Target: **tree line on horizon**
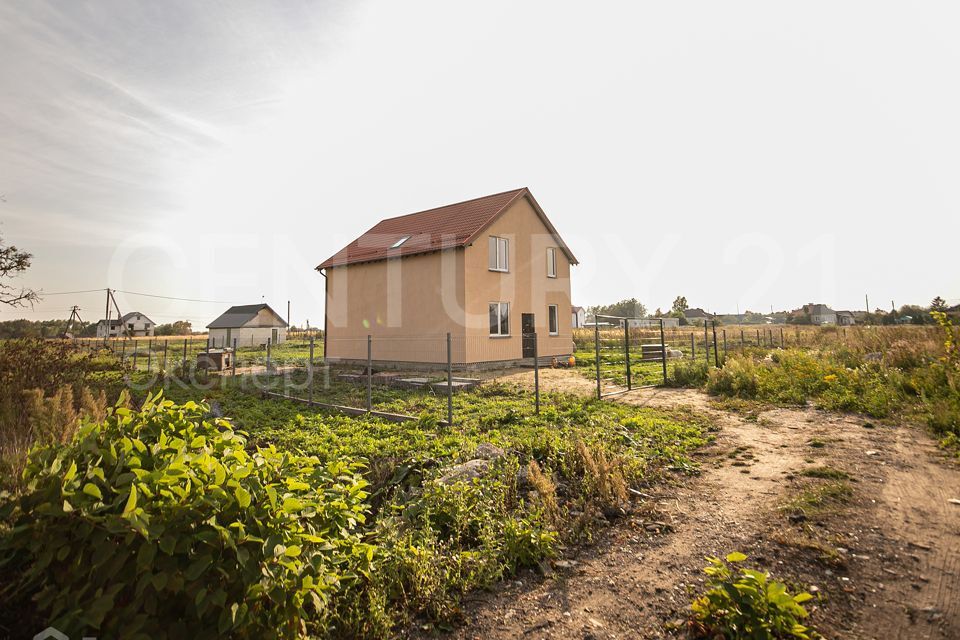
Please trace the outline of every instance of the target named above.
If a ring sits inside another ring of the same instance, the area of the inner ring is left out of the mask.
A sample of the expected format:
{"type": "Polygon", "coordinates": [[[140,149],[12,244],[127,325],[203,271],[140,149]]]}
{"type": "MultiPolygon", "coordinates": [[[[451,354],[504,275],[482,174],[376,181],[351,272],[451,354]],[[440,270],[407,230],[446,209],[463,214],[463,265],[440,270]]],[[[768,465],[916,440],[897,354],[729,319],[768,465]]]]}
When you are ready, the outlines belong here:
{"type": "MultiPolygon", "coordinates": [[[[899,308],[886,311],[879,308],[872,312],[867,312],[857,319],[857,324],[878,325],[911,324],[920,325],[936,324],[930,312],[960,313],[960,305],[950,307],[941,296],[936,296],[927,307],[918,305],[904,305],[899,308]]],[[[651,314],[643,303],[632,297],[614,303],[587,307],[587,312],[592,315],[634,318],[651,318],[672,317],[679,318],[681,325],[688,323],[684,314],[690,308],[686,296],[677,296],[669,310],[665,312],[658,308],[651,314]]],[[[810,315],[801,308],[795,310],[766,313],[747,310],[740,314],[716,314],[717,321],[734,318],[746,324],[764,324],[771,316],[779,321],[789,324],[806,325],[813,324],[810,315]]]]}

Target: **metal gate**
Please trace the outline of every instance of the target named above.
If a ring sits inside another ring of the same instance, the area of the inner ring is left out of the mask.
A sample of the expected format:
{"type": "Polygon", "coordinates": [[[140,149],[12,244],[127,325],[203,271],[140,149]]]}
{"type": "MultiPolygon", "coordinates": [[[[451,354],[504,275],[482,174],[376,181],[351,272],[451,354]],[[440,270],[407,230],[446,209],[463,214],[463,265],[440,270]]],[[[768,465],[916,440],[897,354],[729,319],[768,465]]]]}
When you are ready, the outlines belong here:
{"type": "Polygon", "coordinates": [[[718,343],[718,331],[715,321],[708,321],[702,326],[675,326],[667,329],[663,318],[628,318],[616,316],[596,315],[594,325],[594,362],[597,398],[601,398],[625,393],[633,389],[666,385],[677,362],[704,362],[707,367],[719,367],[726,354],[726,342],[724,339],[722,356],[718,343]]]}
{"type": "Polygon", "coordinates": [[[664,385],[667,379],[667,351],[662,320],[599,315],[594,316],[594,363],[598,398],[621,394],[636,388],[664,385]]]}

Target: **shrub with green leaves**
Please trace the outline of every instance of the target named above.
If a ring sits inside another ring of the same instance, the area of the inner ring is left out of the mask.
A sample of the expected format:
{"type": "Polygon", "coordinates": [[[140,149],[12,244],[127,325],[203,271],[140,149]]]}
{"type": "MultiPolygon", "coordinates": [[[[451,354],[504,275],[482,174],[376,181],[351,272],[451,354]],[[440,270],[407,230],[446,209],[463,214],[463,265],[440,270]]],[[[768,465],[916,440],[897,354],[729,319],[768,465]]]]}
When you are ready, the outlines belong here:
{"type": "Polygon", "coordinates": [[[745,568],[734,568],[730,565],[744,561],[747,556],[737,551],[726,556],[726,562],[718,558],[708,557],[709,564],[704,570],[709,577],[707,581],[707,591],[693,602],[694,628],[699,637],[710,638],[772,640],[787,638],[804,639],[819,637],[817,633],[800,623],[809,615],[801,604],[814,597],[804,592],[792,596],[784,584],[770,579],[769,574],[745,568]]]}
{"type": "Polygon", "coordinates": [[[710,368],[706,362],[690,359],[692,360],[681,360],[674,365],[673,369],[666,382],[667,386],[678,387],[702,387],[706,382],[710,368]]]}
{"type": "Polygon", "coordinates": [[[139,412],[117,407],[102,423],[83,423],[76,438],[66,446],[34,449],[24,472],[25,492],[1,511],[13,525],[0,542],[0,572],[17,578],[0,597],[10,602],[16,593],[32,593],[39,615],[66,633],[129,638],[297,637],[306,633],[323,633],[335,607],[334,595],[368,577],[373,548],[361,542],[360,531],[367,510],[365,484],[356,464],[285,453],[269,447],[246,450],[245,438],[224,419],[207,419],[208,407],[191,402],[180,405],[150,396],[139,412]]]}

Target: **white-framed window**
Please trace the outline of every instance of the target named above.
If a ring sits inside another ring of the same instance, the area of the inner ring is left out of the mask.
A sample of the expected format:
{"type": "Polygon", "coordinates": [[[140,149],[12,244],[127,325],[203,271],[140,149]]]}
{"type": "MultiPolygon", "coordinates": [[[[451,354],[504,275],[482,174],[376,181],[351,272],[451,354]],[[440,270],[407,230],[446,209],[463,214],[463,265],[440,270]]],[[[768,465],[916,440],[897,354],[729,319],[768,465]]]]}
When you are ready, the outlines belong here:
{"type": "Polygon", "coordinates": [[[550,335],[559,335],[559,324],[558,305],[548,305],[548,330],[550,335]]]}
{"type": "Polygon", "coordinates": [[[505,302],[491,302],[489,305],[489,324],[490,336],[510,336],[509,325],[509,303],[505,302]]]}
{"type": "Polygon", "coordinates": [[[489,236],[489,271],[509,272],[509,244],[508,239],[494,236],[489,236]]]}
{"type": "Polygon", "coordinates": [[[556,261],[556,248],[552,247],[548,247],[546,252],[547,266],[547,276],[551,278],[557,278],[556,261]]]}
{"type": "Polygon", "coordinates": [[[389,248],[394,249],[398,248],[402,245],[408,240],[410,239],[411,235],[407,235],[402,237],[392,244],[389,248]]]}

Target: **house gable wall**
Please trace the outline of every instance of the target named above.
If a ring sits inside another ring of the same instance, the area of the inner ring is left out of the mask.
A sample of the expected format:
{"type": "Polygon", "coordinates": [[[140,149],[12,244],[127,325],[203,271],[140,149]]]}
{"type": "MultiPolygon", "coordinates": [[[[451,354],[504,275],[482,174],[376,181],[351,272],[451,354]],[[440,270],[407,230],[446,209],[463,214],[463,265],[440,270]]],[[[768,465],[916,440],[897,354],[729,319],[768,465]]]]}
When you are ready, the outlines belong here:
{"type": "Polygon", "coordinates": [[[473,244],[465,248],[465,271],[467,300],[465,317],[467,358],[471,361],[520,359],[522,354],[521,319],[522,313],[534,313],[540,356],[568,355],[572,352],[572,323],[570,291],[570,261],[555,238],[542,221],[526,197],[516,202],[484,231],[473,244]],[[491,337],[489,329],[489,306],[490,302],[510,302],[510,337],[491,337]],[[509,240],[509,272],[503,273],[489,270],[489,236],[503,237],[509,240]],[[548,330],[548,304],[558,306],[558,335],[550,336],[548,330]],[[556,247],[556,278],[547,277],[547,247],[556,247]]]}

